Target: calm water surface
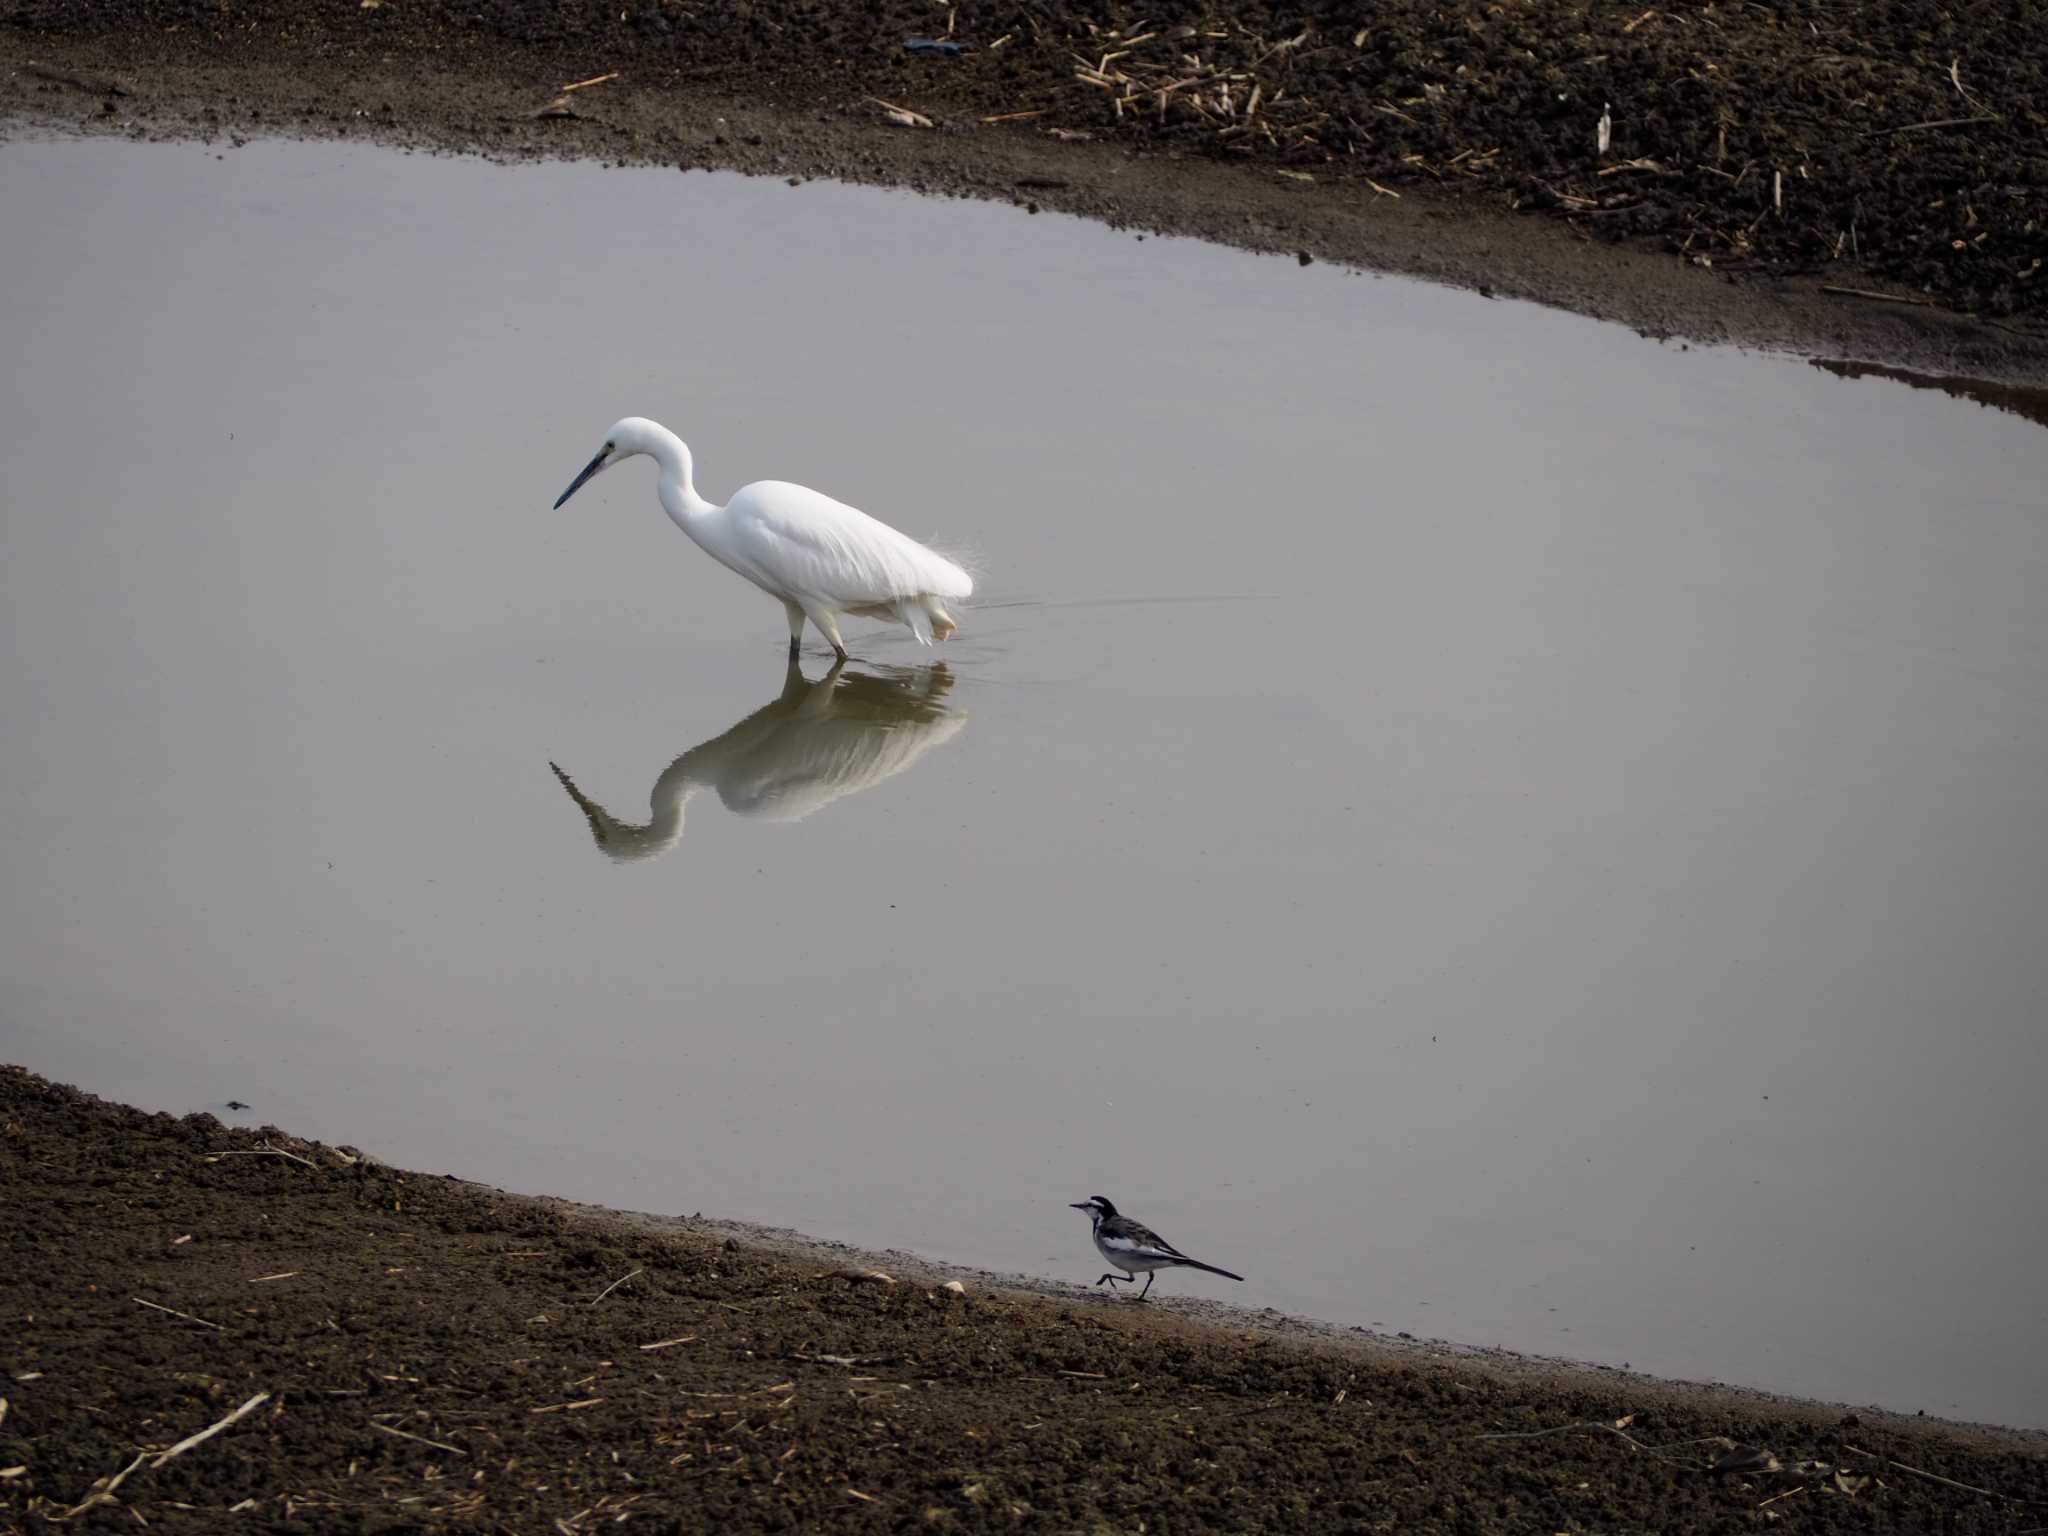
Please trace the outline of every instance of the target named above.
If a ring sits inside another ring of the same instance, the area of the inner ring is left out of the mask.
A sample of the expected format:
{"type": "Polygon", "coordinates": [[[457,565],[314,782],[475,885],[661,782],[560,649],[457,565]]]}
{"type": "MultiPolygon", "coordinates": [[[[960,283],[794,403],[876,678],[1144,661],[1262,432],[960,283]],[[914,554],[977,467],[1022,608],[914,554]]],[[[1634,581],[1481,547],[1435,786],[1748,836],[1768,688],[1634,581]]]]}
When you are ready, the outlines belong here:
{"type": "Polygon", "coordinates": [[[2048,1075],[2048,434],[1996,411],[1775,359],[1683,352],[1553,313],[1046,218],[845,188],[569,166],[510,169],[333,146],[184,147],[0,145],[6,292],[0,798],[0,1055],[115,1098],[181,1111],[247,1099],[254,1118],[512,1187],[657,1210],[717,1212],[1084,1282],[1101,1270],[1070,1202],[1101,1191],[1250,1283],[1184,1274],[1163,1287],[1424,1334],[1948,1414],[2048,1424],[2044,1081],[2048,1075]],[[786,677],[781,610],[709,562],[659,514],[645,463],[548,504],[628,411],[680,429],[714,498],[756,477],[801,479],[966,553],[986,574],[941,671],[902,633],[857,623],[848,672],[786,677]]]}

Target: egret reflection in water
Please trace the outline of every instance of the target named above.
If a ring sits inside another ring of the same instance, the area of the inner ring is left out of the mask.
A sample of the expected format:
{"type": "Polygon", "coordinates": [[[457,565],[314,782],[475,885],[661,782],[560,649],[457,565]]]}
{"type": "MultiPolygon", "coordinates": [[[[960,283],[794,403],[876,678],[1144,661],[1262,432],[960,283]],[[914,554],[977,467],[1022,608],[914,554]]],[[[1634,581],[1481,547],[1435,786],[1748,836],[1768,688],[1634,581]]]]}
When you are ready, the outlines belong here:
{"type": "Polygon", "coordinates": [[[713,788],[727,808],[741,815],[783,821],[798,820],[847,795],[866,790],[909,768],[929,750],[950,740],[966,724],[966,716],[943,702],[954,680],[944,663],[872,674],[847,670],[842,661],[813,684],[792,660],[779,696],[720,734],[682,754],[659,775],[650,793],[649,820],[637,825],[621,821],[584,793],[559,763],[549,763],[560,782],[585,815],[598,848],[621,863],[655,857],[670,849],[682,835],[684,805],[698,790],[713,788]]]}

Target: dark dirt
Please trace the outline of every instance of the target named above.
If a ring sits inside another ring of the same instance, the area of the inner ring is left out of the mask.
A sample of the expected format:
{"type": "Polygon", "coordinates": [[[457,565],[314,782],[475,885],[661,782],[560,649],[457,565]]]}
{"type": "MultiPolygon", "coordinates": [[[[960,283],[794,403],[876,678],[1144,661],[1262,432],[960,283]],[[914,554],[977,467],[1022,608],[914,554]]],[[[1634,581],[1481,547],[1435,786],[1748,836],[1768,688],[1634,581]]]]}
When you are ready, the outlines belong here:
{"type": "Polygon", "coordinates": [[[13,1068],[0,1068],[0,1355],[0,1526],[8,1530],[490,1530],[494,1531],[895,1529],[1556,1531],[1786,1529],[2022,1532],[2048,1524],[2048,1461],[2037,1438],[1567,1371],[1503,1371],[1375,1346],[1309,1345],[1191,1323],[1157,1306],[947,1289],[906,1269],[889,1278],[701,1230],[561,1207],[434,1175],[399,1172],[341,1148],[113,1106],[13,1068]],[[262,1395],[255,1407],[208,1440],[164,1454],[262,1395]]]}
{"type": "Polygon", "coordinates": [[[794,0],[329,0],[0,0],[0,122],[142,136],[310,133],[511,156],[555,155],[878,182],[1061,209],[1123,226],[1404,272],[1620,320],[1652,334],[1766,345],[2020,387],[2048,385],[2048,43],[2035,0],[1960,0],[1939,9],[1893,0],[1685,5],[1482,3],[1111,5],[794,0]],[[906,52],[913,36],[960,46],[957,53],[906,52]],[[1597,147],[1603,109],[1612,114],[1611,148],[1597,147]],[[935,126],[895,126],[891,105],[935,126]]]}

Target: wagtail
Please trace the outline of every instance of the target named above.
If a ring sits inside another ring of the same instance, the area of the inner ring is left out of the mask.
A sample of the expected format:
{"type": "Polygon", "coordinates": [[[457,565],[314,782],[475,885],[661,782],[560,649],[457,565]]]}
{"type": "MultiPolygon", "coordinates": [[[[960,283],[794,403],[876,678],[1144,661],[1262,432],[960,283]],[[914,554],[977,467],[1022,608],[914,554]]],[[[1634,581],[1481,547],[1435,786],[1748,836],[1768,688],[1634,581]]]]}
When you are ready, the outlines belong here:
{"type": "Polygon", "coordinates": [[[1108,1199],[1098,1195],[1072,1206],[1091,1215],[1095,1245],[1104,1258],[1126,1274],[1105,1273],[1095,1284],[1131,1282],[1140,1271],[1148,1277],[1138,1299],[1145,1298],[1157,1270],[1172,1267],[1190,1267],[1242,1282],[1245,1277],[1189,1257],[1140,1222],[1120,1214],[1108,1199]]]}

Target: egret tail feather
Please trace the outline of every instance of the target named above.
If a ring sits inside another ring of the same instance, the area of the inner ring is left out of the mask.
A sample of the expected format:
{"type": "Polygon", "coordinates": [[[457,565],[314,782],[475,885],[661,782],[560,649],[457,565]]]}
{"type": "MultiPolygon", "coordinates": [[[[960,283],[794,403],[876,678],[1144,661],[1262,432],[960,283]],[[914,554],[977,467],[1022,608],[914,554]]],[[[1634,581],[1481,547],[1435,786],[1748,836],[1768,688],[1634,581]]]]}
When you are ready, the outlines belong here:
{"type": "Polygon", "coordinates": [[[919,596],[900,599],[894,605],[896,614],[903,624],[911,630],[921,645],[929,647],[933,642],[933,629],[925,598],[919,596]]]}

